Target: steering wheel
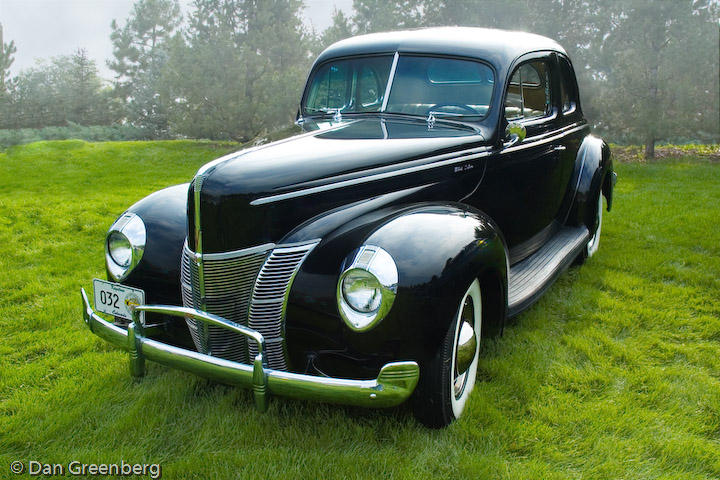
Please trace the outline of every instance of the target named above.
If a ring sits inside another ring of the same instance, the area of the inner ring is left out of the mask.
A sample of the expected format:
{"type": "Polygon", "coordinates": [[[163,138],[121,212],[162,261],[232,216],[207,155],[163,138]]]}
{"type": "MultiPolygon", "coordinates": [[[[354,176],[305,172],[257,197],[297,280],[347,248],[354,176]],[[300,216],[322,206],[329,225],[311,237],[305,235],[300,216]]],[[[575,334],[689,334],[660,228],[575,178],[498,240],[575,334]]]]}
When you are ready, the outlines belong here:
{"type": "MultiPolygon", "coordinates": [[[[479,115],[479,113],[474,109],[464,104],[443,103],[439,104],[436,104],[429,108],[427,112],[428,116],[431,112],[439,113],[443,113],[437,110],[447,107],[452,107],[457,108],[466,112],[472,115],[479,115]]],[[[451,111],[446,113],[452,113],[451,111]]]]}

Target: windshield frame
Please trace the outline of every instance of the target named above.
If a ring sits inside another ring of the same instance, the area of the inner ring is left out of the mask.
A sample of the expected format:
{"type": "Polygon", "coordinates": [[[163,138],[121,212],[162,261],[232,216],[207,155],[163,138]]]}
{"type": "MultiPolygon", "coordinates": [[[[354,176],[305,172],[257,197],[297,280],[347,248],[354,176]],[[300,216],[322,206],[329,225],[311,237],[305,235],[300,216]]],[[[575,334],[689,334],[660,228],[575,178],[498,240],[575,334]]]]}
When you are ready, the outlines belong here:
{"type": "Polygon", "coordinates": [[[498,78],[497,71],[492,63],[481,58],[458,55],[416,52],[384,52],[341,56],[329,58],[314,66],[307,79],[299,108],[298,122],[306,118],[324,118],[333,116],[337,112],[319,112],[307,113],[306,108],[306,101],[315,76],[320,69],[329,63],[341,60],[387,56],[393,55],[392,63],[381,108],[376,112],[339,112],[341,116],[394,115],[426,119],[428,116],[416,114],[396,112],[387,112],[386,108],[394,85],[397,67],[401,56],[464,60],[479,63],[489,68],[493,75],[493,84],[487,111],[482,115],[444,115],[440,112],[436,114],[437,120],[454,120],[458,123],[478,124],[483,122],[491,116],[495,107],[498,85],[498,78]]]}

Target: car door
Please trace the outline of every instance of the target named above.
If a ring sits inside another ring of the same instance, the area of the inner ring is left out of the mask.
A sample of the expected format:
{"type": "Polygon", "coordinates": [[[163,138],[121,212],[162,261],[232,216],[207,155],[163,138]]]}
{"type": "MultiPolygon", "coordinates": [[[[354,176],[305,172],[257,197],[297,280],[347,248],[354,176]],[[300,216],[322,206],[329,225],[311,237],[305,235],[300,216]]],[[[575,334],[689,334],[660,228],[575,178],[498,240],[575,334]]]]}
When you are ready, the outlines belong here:
{"type": "Polygon", "coordinates": [[[568,147],[561,138],[553,139],[562,128],[557,101],[556,63],[553,53],[531,55],[517,63],[505,86],[504,117],[502,128],[510,122],[522,124],[526,129],[526,139],[512,146],[505,145],[488,159],[486,174],[472,199],[476,206],[490,215],[499,224],[510,250],[512,264],[531,254],[545,242],[559,227],[558,218],[572,170],[565,154],[568,147]]]}

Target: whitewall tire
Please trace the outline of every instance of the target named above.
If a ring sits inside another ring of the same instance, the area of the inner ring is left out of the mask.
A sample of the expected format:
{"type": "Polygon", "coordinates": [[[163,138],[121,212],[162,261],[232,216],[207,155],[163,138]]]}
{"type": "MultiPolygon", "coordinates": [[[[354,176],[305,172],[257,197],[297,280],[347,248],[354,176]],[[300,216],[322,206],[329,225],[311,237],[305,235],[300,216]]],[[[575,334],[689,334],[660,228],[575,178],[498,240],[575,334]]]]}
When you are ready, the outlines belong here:
{"type": "Polygon", "coordinates": [[[467,408],[467,403],[474,386],[477,373],[481,336],[482,318],[482,298],[479,282],[475,278],[462,296],[443,343],[435,359],[421,370],[420,380],[413,399],[414,414],[421,423],[432,428],[443,428],[459,418],[467,408]]]}
{"type": "Polygon", "coordinates": [[[599,247],[602,223],[603,203],[603,198],[602,194],[598,194],[597,211],[597,226],[595,231],[585,247],[586,251],[586,258],[592,257],[597,251],[599,247]]]}

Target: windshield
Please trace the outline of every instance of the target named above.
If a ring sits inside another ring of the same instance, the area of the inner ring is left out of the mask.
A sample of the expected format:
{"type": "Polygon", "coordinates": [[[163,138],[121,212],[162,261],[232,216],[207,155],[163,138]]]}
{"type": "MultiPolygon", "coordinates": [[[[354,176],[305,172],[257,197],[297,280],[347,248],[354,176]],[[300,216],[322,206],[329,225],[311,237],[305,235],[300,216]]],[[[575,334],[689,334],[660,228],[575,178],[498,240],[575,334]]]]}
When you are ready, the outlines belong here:
{"type": "Polygon", "coordinates": [[[384,99],[393,63],[393,56],[360,57],[332,60],[320,66],[312,77],[303,111],[304,115],[322,114],[339,112],[344,113],[381,112],[419,116],[454,117],[470,120],[478,120],[486,115],[489,108],[494,86],[494,74],[490,67],[481,62],[448,58],[419,56],[399,56],[389,93],[389,98],[384,99]]]}
{"type": "Polygon", "coordinates": [[[339,110],[343,113],[358,112],[379,112],[383,102],[388,79],[393,61],[393,57],[388,55],[376,57],[364,57],[336,60],[323,64],[314,74],[304,109],[306,114],[321,113],[328,113],[339,110]]]}

